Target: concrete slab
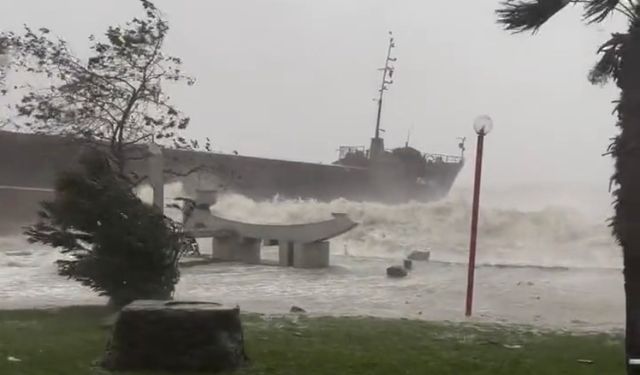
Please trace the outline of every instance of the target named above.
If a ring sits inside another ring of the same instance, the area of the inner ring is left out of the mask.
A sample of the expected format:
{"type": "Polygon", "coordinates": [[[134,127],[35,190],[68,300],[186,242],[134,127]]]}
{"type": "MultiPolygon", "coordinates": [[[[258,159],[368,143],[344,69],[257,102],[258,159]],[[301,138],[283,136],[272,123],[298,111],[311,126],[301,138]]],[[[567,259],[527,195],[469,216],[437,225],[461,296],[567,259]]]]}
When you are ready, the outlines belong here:
{"type": "Polygon", "coordinates": [[[335,237],[348,231],[358,225],[345,214],[339,213],[332,213],[333,219],[314,223],[281,225],[245,223],[227,219],[214,215],[209,211],[196,208],[185,224],[185,230],[197,237],[214,237],[219,231],[232,231],[238,233],[241,237],[257,238],[265,240],[275,240],[288,242],[307,243],[322,241],[335,237]]]}
{"type": "Polygon", "coordinates": [[[226,219],[212,214],[210,208],[216,201],[216,194],[214,190],[208,191],[200,190],[197,195],[196,201],[184,209],[184,230],[195,238],[212,238],[212,255],[216,259],[249,263],[260,263],[260,249],[263,242],[267,245],[279,245],[279,265],[285,267],[310,268],[321,268],[329,266],[330,246],[327,240],[350,230],[357,225],[345,214],[334,213],[332,219],[319,222],[300,224],[263,224],[247,223],[226,219]]]}
{"type": "Polygon", "coordinates": [[[320,241],[322,242],[317,242],[301,244],[295,244],[293,252],[293,267],[298,268],[324,268],[329,267],[330,246],[328,241],[320,241]]]}

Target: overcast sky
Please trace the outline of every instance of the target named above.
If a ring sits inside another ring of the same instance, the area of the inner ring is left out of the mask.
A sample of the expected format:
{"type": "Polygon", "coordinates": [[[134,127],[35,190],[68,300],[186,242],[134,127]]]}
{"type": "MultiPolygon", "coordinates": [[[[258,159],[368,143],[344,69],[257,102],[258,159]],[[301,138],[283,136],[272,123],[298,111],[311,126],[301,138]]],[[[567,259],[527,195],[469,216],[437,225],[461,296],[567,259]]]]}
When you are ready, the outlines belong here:
{"type": "MultiPolygon", "coordinates": [[[[374,101],[387,46],[387,32],[392,29],[397,39],[395,83],[388,92],[382,119],[387,148],[403,144],[411,128],[411,145],[425,152],[458,153],[456,136],[469,137],[468,156],[474,153],[472,123],[475,116],[486,113],[494,117],[495,129],[487,138],[486,183],[494,185],[546,183],[606,185],[611,171],[611,160],[601,156],[615,132],[611,101],[618,95],[613,85],[604,88],[591,86],[585,77],[596,59],[595,51],[611,32],[624,26],[624,22],[615,19],[602,26],[583,26],[578,8],[561,13],[536,35],[510,35],[495,24],[496,0],[450,1],[414,0],[157,0],[156,4],[165,12],[171,27],[166,51],[183,58],[186,70],[198,79],[196,86],[172,90],[177,104],[192,117],[191,136],[212,138],[215,149],[249,155],[329,163],[335,159],[338,145],[367,145],[374,129],[376,107],[374,101]]],[[[87,35],[103,33],[108,25],[123,23],[141,11],[137,0],[0,0],[0,29],[18,29],[24,24],[47,27],[67,40],[79,54],[87,54],[87,35]]],[[[458,184],[465,186],[472,180],[472,163],[467,164],[458,184]]]]}

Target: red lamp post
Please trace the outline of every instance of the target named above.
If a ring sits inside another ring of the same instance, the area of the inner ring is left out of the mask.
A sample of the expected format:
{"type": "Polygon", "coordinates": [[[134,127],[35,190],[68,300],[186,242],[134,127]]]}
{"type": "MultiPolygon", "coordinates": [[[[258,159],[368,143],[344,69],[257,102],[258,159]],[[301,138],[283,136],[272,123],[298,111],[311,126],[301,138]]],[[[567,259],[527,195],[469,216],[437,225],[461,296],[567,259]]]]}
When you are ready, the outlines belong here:
{"type": "Polygon", "coordinates": [[[475,268],[478,220],[479,204],[482,165],[484,138],[492,129],[493,125],[492,119],[488,116],[484,115],[478,117],[474,122],[474,129],[477,135],[476,161],[473,198],[471,226],[468,269],[466,303],[465,314],[468,318],[472,313],[475,268]]]}

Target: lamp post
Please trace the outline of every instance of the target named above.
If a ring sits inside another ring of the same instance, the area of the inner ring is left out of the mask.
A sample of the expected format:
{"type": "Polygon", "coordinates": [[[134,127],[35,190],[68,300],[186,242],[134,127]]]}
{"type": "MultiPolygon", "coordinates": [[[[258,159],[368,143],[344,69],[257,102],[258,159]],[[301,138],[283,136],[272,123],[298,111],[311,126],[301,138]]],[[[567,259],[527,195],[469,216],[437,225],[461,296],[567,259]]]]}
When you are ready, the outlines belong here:
{"type": "Polygon", "coordinates": [[[473,127],[477,135],[476,161],[472,210],[471,231],[470,237],[469,256],[467,285],[466,304],[465,314],[467,317],[471,316],[472,312],[476,251],[479,203],[482,165],[484,138],[493,128],[493,122],[491,118],[485,114],[476,118],[473,127]]]}

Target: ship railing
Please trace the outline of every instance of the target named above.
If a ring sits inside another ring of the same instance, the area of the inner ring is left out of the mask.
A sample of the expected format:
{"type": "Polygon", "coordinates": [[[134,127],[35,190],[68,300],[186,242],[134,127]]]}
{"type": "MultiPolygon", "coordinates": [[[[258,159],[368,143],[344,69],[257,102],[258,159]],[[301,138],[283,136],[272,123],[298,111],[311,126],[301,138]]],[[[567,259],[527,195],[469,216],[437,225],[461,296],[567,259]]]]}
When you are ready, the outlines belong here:
{"type": "Polygon", "coordinates": [[[361,153],[365,154],[366,152],[365,146],[340,146],[338,150],[339,154],[339,159],[343,159],[349,154],[361,153]]]}
{"type": "Polygon", "coordinates": [[[463,158],[460,156],[442,154],[430,153],[425,153],[423,156],[427,162],[437,163],[441,162],[442,163],[458,163],[462,162],[463,158]]]}

